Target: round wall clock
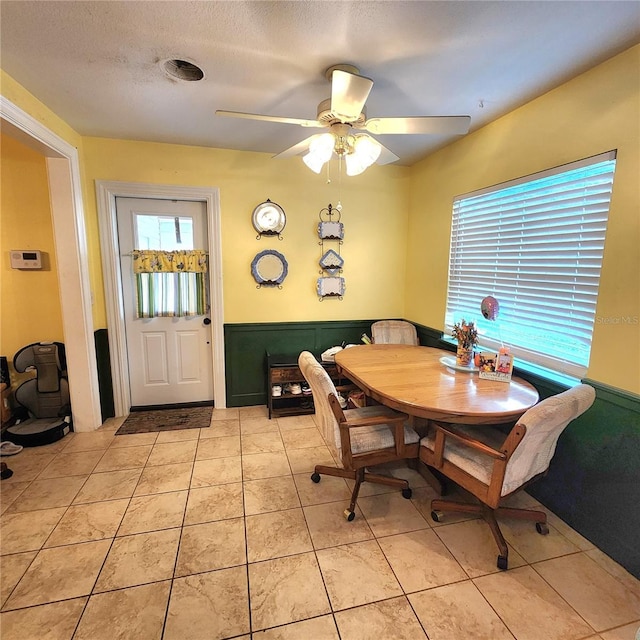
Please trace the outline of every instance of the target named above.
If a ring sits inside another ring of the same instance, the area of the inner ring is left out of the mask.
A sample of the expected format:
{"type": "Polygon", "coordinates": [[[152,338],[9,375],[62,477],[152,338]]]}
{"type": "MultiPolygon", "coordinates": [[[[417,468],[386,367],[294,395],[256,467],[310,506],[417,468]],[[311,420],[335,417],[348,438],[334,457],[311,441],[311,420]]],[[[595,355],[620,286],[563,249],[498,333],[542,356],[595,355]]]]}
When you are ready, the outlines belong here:
{"type": "Polygon", "coordinates": [[[281,206],[268,200],[258,205],[254,210],[252,216],[252,222],[254,227],[258,233],[257,239],[264,235],[277,235],[281,241],[283,237],[280,235],[286,224],[286,214],[281,206]]]}

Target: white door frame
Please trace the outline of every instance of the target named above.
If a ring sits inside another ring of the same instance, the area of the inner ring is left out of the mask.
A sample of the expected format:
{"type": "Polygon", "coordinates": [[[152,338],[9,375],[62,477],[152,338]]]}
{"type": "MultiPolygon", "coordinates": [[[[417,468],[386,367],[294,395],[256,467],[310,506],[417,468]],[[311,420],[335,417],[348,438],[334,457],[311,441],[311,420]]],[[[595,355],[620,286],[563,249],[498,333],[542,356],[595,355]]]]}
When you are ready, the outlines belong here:
{"type": "Polygon", "coordinates": [[[116,216],[116,197],[146,198],[200,201],[205,203],[207,215],[209,251],[211,317],[212,325],[211,357],[212,361],[214,406],[218,408],[226,408],[225,360],[224,351],[221,220],[219,201],[219,189],[212,187],[198,187],[105,181],[96,181],[96,186],[106,304],[109,344],[115,411],[118,416],[128,416],[131,405],[125,329],[125,321],[116,216]]]}
{"type": "Polygon", "coordinates": [[[74,431],[93,431],[102,424],[90,287],[89,266],[78,150],[3,96],[0,96],[0,114],[5,132],[45,157],[55,246],[63,331],[67,362],[74,431]]]}

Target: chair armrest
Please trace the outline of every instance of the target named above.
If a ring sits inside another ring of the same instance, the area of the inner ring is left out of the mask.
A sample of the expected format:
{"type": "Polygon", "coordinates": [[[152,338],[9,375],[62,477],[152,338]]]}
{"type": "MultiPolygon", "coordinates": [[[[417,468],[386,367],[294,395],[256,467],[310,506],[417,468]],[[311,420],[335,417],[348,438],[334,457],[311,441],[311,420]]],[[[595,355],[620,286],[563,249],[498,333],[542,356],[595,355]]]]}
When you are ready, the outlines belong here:
{"type": "Polygon", "coordinates": [[[381,425],[388,427],[392,432],[396,457],[405,458],[405,424],[410,417],[405,414],[381,405],[380,406],[360,408],[344,411],[344,420],[339,421],[339,426],[343,443],[343,447],[348,446],[349,451],[351,450],[350,435],[349,431],[354,428],[381,425]]]}
{"type": "Polygon", "coordinates": [[[340,423],[341,428],[343,426],[349,429],[366,426],[373,426],[381,424],[386,424],[390,425],[396,423],[404,423],[407,418],[403,415],[398,417],[391,417],[379,416],[369,417],[365,416],[360,418],[349,419],[340,423]]]}
{"type": "Polygon", "coordinates": [[[339,421],[340,425],[349,428],[353,428],[365,426],[373,426],[381,424],[386,424],[403,423],[409,419],[408,415],[393,410],[383,406],[375,406],[345,410],[344,415],[345,421],[339,421]]]}
{"type": "MultiPolygon", "coordinates": [[[[440,423],[432,422],[431,423],[438,431],[442,432],[445,436],[453,438],[476,450],[481,452],[493,458],[506,461],[507,457],[503,451],[498,451],[478,440],[472,438],[466,434],[458,431],[450,425],[444,425],[440,423]]],[[[438,449],[438,443],[439,439],[436,433],[436,449],[438,449]]]]}
{"type": "Polygon", "coordinates": [[[350,430],[359,427],[369,427],[379,425],[386,425],[392,432],[396,457],[405,457],[404,426],[410,416],[381,405],[377,406],[343,410],[340,405],[335,394],[330,392],[328,399],[332,411],[339,427],[344,468],[351,469],[353,463],[350,430]]]}

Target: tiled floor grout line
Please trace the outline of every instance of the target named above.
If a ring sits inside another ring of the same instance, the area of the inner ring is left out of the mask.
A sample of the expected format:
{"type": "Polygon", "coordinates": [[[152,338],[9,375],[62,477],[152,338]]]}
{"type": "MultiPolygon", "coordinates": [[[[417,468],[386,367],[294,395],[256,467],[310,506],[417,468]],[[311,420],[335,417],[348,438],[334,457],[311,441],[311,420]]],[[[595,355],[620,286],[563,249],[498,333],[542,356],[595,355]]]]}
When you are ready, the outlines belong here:
{"type": "MultiPolygon", "coordinates": [[[[486,597],[482,591],[476,584],[474,578],[470,578],[471,583],[472,583],[488,607],[492,610],[495,615],[500,621],[515,640],[517,640],[517,635],[510,627],[507,620],[504,620],[500,614],[486,597]]],[[[485,575],[491,575],[490,573],[485,575]]]]}
{"type": "Polygon", "coordinates": [[[315,560],[323,585],[332,618],[339,638],[341,638],[339,627],[335,615],[335,611],[333,607],[324,575],[322,571],[319,559],[317,553],[318,550],[313,540],[306,513],[304,509],[298,488],[294,479],[294,482],[300,503],[303,516],[311,544],[315,560]]]}
{"type": "Polygon", "coordinates": [[[247,532],[247,518],[245,494],[244,490],[245,482],[245,474],[243,460],[242,419],[240,414],[238,419],[240,435],[239,434],[240,444],[240,465],[241,487],[243,518],[243,523],[245,539],[245,569],[247,589],[247,609],[249,632],[249,638],[253,638],[253,619],[251,607],[251,587],[249,567],[249,546],[247,532]]]}
{"type": "MultiPolygon", "coordinates": [[[[35,550],[35,555],[22,574],[23,577],[28,571],[40,552],[47,549],[46,544],[53,534],[55,530],[73,505],[73,501],[82,490],[93,471],[91,471],[87,476],[85,480],[72,499],[70,504],[65,507],[65,510],[49,534],[41,544],[39,549],[35,550]]],[[[87,599],[83,607],[82,613],[78,620],[78,625],[83,615],[89,601],[90,596],[97,582],[100,573],[108,555],[108,550],[100,569],[96,574],[96,578],[91,589],[87,595],[87,599]]],[[[36,477],[31,480],[25,490],[29,488],[33,482],[37,481],[42,473],[47,469],[64,450],[69,445],[66,445],[54,454],[56,455],[50,462],[36,477]]],[[[2,606],[4,608],[5,604],[9,601],[13,593],[21,580],[18,580],[8,596],[2,606]]],[[[93,467],[94,470],[108,449],[107,447],[103,454],[93,467]]],[[[14,610],[29,609],[39,605],[29,605],[29,606],[14,610]]],[[[59,545],[56,547],[48,547],[53,548],[71,546],[75,543],[71,543],[67,545],[59,545]]],[[[115,538],[114,534],[109,550],[110,550],[115,538]]],[[[76,599],[74,598],[69,598],[60,601],[76,599]]],[[[77,628],[77,624],[74,631],[74,635],[77,628]]],[[[84,596],[75,596],[78,597],[86,597],[84,596]]]]}
{"type": "MultiPolygon", "coordinates": [[[[361,517],[367,524],[373,536],[373,541],[375,541],[390,569],[400,588],[402,592],[402,597],[407,600],[407,604],[408,603],[410,607],[411,605],[407,597],[407,595],[390,563],[389,562],[379,542],[379,540],[368,521],[365,515],[360,508],[361,517]]],[[[333,619],[339,638],[341,638],[340,630],[336,616],[336,611],[344,611],[340,609],[336,610],[331,602],[331,599],[329,594],[328,589],[320,564],[317,554],[318,550],[312,540],[312,545],[314,549],[314,553],[320,572],[321,577],[323,581],[323,584],[325,588],[325,591],[333,619]]],[[[417,615],[414,610],[417,620],[421,627],[424,631],[426,637],[426,631],[422,623],[417,615]]],[[[308,522],[306,518],[306,515],[303,507],[303,513],[305,516],[305,520],[310,537],[312,532],[310,532],[308,522]]],[[[386,600],[391,600],[400,596],[394,596],[394,597],[381,600],[374,602],[382,602],[386,600]]],[[[326,548],[335,548],[344,545],[335,545],[326,548]]],[[[339,504],[343,501],[337,501],[333,504],[339,504]]],[[[325,446],[329,447],[325,440],[325,446]]],[[[363,605],[359,605],[351,608],[357,608],[357,606],[361,606],[363,605]]],[[[418,511],[414,504],[413,506],[418,511]]],[[[330,502],[325,504],[332,504],[330,502]]],[[[366,542],[365,540],[360,542],[366,542]]],[[[411,608],[413,612],[413,607],[411,607],[411,608]]],[[[368,604],[373,604],[372,602],[368,604]]],[[[334,460],[335,465],[336,464],[334,460]]]]}
{"type": "MultiPolygon", "coordinates": [[[[313,541],[306,513],[303,505],[298,486],[295,481],[294,475],[286,450],[286,444],[285,447],[285,453],[289,462],[289,466],[291,471],[291,477],[294,484],[307,530],[311,544],[316,564],[320,577],[322,581],[330,612],[339,639],[341,639],[340,630],[335,615],[335,611],[333,607],[324,575],[321,568],[317,553],[317,549],[313,541]]],[[[284,438],[282,438],[282,432],[279,426],[279,431],[284,444],[284,438]]],[[[316,424],[315,430],[319,431],[316,424]]]]}
{"type": "MultiPolygon", "coordinates": [[[[561,601],[565,603],[587,626],[593,630],[593,634],[599,634],[600,632],[594,629],[592,625],[581,615],[579,611],[574,608],[562,595],[536,568],[536,564],[545,560],[528,564],[538,577],[543,580],[544,583],[549,586],[561,601]]],[[[586,555],[584,551],[579,551],[577,552],[563,555],[579,555],[581,554],[586,555]]],[[[587,639],[589,636],[585,636],[587,639]]]]}
{"type": "MultiPolygon", "coordinates": [[[[157,439],[151,446],[131,494],[128,498],[125,498],[127,502],[119,521],[110,540],[109,546],[89,593],[85,596],[76,596],[59,600],[55,600],[50,603],[43,603],[44,605],[73,600],[81,597],[85,597],[86,599],[73,632],[74,637],[77,632],[87,608],[89,601],[93,595],[100,595],[93,593],[103,568],[117,538],[125,517],[134,499],[136,490],[139,486],[145,469],[149,468],[147,464],[153,452],[153,448],[158,444],[170,444],[168,443],[158,443],[157,439]]],[[[294,507],[263,512],[268,513],[298,509],[302,511],[307,533],[311,540],[312,548],[317,565],[319,569],[329,606],[330,611],[338,636],[341,637],[336,618],[336,613],[330,600],[327,584],[321,569],[318,557],[318,552],[311,536],[311,531],[309,527],[309,523],[298,484],[295,481],[295,475],[304,476],[306,472],[295,474],[288,453],[289,449],[286,447],[282,430],[278,424],[278,433],[283,447],[283,451],[287,460],[289,471],[284,477],[291,478],[295,489],[299,505],[294,507]]],[[[109,502],[117,500],[122,500],[123,498],[113,498],[97,500],[93,502],[74,504],[74,501],[83,489],[91,476],[101,473],[111,473],[123,469],[101,471],[96,473],[95,469],[100,463],[100,462],[111,448],[113,443],[103,450],[102,454],[94,466],[92,471],[87,474],[85,480],[76,492],[69,505],[64,506],[64,511],[44,540],[37,549],[33,558],[26,567],[22,571],[21,576],[24,576],[29,570],[39,553],[47,549],[55,549],[61,547],[72,546],[79,543],[71,543],[45,548],[45,546],[61,522],[73,507],[109,502]]],[[[531,567],[536,575],[552,590],[559,602],[563,602],[571,612],[579,618],[588,628],[594,629],[581,614],[562,596],[560,592],[549,583],[537,570],[535,565],[546,561],[550,561],[560,557],[581,555],[590,558],[591,561],[615,580],[622,588],[628,589],[623,580],[613,573],[600,563],[588,556],[587,551],[579,548],[578,550],[560,554],[555,556],[534,562],[530,562],[523,556],[525,562],[522,567],[531,567]]],[[[187,513],[187,508],[191,492],[195,487],[191,486],[194,476],[197,457],[198,444],[207,438],[202,438],[202,430],[198,435],[196,449],[191,465],[188,485],[186,489],[187,494],[180,527],[180,533],[173,566],[169,589],[162,628],[162,636],[164,634],[166,627],[174,582],[176,578],[176,573],[184,531],[187,513]]],[[[249,638],[254,633],[253,626],[253,622],[251,614],[251,591],[249,579],[249,547],[247,520],[244,486],[246,481],[243,462],[245,455],[242,449],[242,419],[239,415],[238,420],[240,428],[240,456],[242,499],[243,520],[244,534],[246,576],[247,582],[247,603],[249,619],[249,638]]],[[[431,587],[413,592],[407,593],[401,583],[390,561],[385,554],[380,543],[381,539],[401,534],[391,534],[378,536],[370,526],[364,513],[361,510],[361,516],[364,521],[371,528],[372,540],[374,539],[392,573],[399,585],[402,592],[402,596],[395,596],[374,601],[365,605],[356,605],[343,610],[339,609],[336,611],[347,611],[351,609],[357,609],[362,606],[391,600],[397,597],[402,597],[407,601],[416,619],[426,635],[426,629],[422,621],[411,603],[409,599],[409,595],[437,588],[442,585],[431,587]]],[[[468,581],[475,586],[476,580],[483,577],[501,573],[497,571],[492,571],[479,576],[471,577],[460,564],[453,551],[439,535],[438,530],[446,527],[455,525],[456,523],[444,524],[434,528],[429,521],[426,515],[424,515],[415,502],[411,500],[414,509],[425,519],[426,523],[424,530],[429,530],[434,532],[439,540],[444,546],[467,577],[458,581],[450,582],[445,584],[455,584],[458,582],[463,583],[468,581]]],[[[40,475],[45,472],[48,467],[55,462],[58,456],[65,455],[66,446],[55,452],[53,457],[44,469],[31,479],[18,495],[16,495],[6,509],[11,508],[15,502],[25,490],[28,490],[31,485],[38,480],[40,475]]],[[[501,617],[481,590],[476,586],[481,595],[483,600],[490,608],[509,632],[516,638],[515,634],[509,627],[506,620],[501,617]]],[[[601,634],[607,631],[635,623],[633,621],[622,625],[615,625],[606,630],[593,632],[581,637],[582,640],[586,640],[595,634],[601,634]]],[[[182,489],[169,491],[162,491],[158,493],[147,494],[143,494],[139,497],[151,496],[169,493],[179,493],[182,489]]],[[[5,603],[9,601],[22,578],[21,577],[4,599],[5,603]]],[[[31,609],[43,605],[37,604],[8,611],[17,611],[31,609]]],[[[133,585],[128,587],[123,587],[116,589],[111,589],[103,593],[118,591],[143,585],[133,585]]],[[[314,506],[317,504],[340,504],[341,501],[334,501],[330,500],[325,503],[313,503],[307,506],[314,506]]],[[[342,544],[333,544],[325,548],[330,549],[354,543],[344,543],[342,544]]],[[[285,627],[298,621],[293,621],[268,628],[285,627]]],[[[153,532],[168,529],[178,528],[176,527],[162,527],[159,529],[153,529],[153,532]]],[[[308,620],[322,617],[324,614],[317,616],[312,616],[302,620],[308,620]]],[[[376,496],[383,495],[388,492],[384,492],[380,494],[374,494],[365,497],[375,498],[376,496]]],[[[151,584],[163,582],[165,580],[155,580],[146,584],[151,584]]],[[[192,575],[200,573],[208,573],[213,570],[203,570],[192,575]]],[[[55,476],[52,480],[61,477],[74,477],[72,476],[55,476]]],[[[519,554],[517,546],[510,545],[519,554]]],[[[275,558],[266,558],[265,563],[275,558]]],[[[126,534],[132,536],[142,532],[126,534]]],[[[563,533],[559,531],[559,535],[566,537],[563,533]]],[[[95,542],[92,540],[82,541],[85,542],[95,542]]],[[[128,447],[112,447],[123,449],[128,447]]],[[[165,466],[163,465],[152,465],[152,467],[159,466],[165,466]]],[[[83,453],[83,451],[72,452],[75,453],[83,453]]],[[[289,556],[278,556],[278,558],[283,557],[291,557],[289,556]]],[[[27,511],[15,513],[29,513],[27,511]]],[[[30,553],[31,551],[17,553],[30,553]]],[[[292,447],[291,450],[295,449],[297,447],[292,447]]]]}
{"type": "MultiPolygon", "coordinates": [[[[186,491],[187,492],[184,509],[180,526],[180,532],[172,574],[170,578],[169,590],[168,594],[160,637],[164,637],[166,629],[173,591],[174,583],[176,576],[176,571],[180,554],[181,547],[190,495],[191,485],[195,468],[195,463],[197,456],[198,447],[201,440],[202,431],[199,430],[194,453],[194,459],[191,468],[191,472],[189,478],[189,482],[186,491]]],[[[210,423],[209,428],[212,428],[210,423]]]]}
{"type": "MultiPolygon", "coordinates": [[[[127,505],[123,512],[119,523],[115,530],[107,551],[105,555],[99,570],[96,573],[95,579],[91,588],[88,593],[81,613],[78,619],[73,632],[72,637],[73,639],[77,633],[84,615],[87,609],[92,596],[103,569],[105,565],[116,539],[117,533],[120,527],[133,498],[133,494],[137,486],[137,482],[135,486],[131,496],[129,497],[127,505]]],[[[97,463],[93,470],[95,470],[102,459],[110,447],[108,447],[105,451],[103,455],[97,463]]],[[[91,474],[89,474],[84,484],[83,482],[83,488],[88,480],[91,474]]],[[[82,489],[82,487],[74,497],[74,501],[82,489]]],[[[105,502],[104,500],[96,502],[105,502]]],[[[115,437],[115,433],[114,431],[113,437],[115,437]]],[[[53,534],[54,528],[51,535],[53,534]]],[[[151,452],[150,450],[149,456],[151,452]]]]}
{"type": "MultiPolygon", "coordinates": [[[[183,514],[183,525],[181,526],[184,526],[184,520],[186,512],[186,508],[185,510],[185,514],[183,514]]],[[[404,595],[405,596],[407,595],[406,592],[405,593],[403,589],[404,595]]],[[[131,499],[130,497],[129,502],[131,502],[132,498],[131,499]]],[[[245,529],[245,537],[246,535],[246,527],[245,529]]],[[[117,536],[114,536],[114,540],[115,538],[117,536]]],[[[245,543],[246,541],[246,536],[245,538],[245,543]]],[[[378,538],[374,538],[377,540],[378,540],[378,538]]],[[[177,561],[177,556],[176,558],[176,563],[177,561]]],[[[246,518],[245,516],[245,520],[246,522],[246,518]]],[[[175,568],[174,566],[174,570],[175,572],[175,568]]],[[[85,607],[86,609],[86,605],[85,603],[85,607]]],[[[293,474],[294,473],[290,474],[293,475],[293,474]]],[[[582,553],[584,552],[579,552],[582,553]]],[[[393,572],[393,567],[392,570],[393,572]]],[[[394,574],[395,576],[395,571],[394,574]]],[[[326,589],[326,584],[325,587],[326,589]]],[[[333,613],[335,613],[334,611],[333,613]]],[[[298,495],[299,497],[299,494],[298,495]]],[[[414,506],[415,508],[415,505],[414,506]]],[[[66,514],[66,511],[65,512],[66,514]]],[[[365,518],[366,520],[366,517],[365,518]]],[[[308,524],[307,525],[308,527],[308,524]]]]}
{"type": "MultiPolygon", "coordinates": [[[[535,563],[531,563],[525,560],[526,564],[523,567],[527,566],[532,568],[535,572],[556,594],[568,607],[574,613],[593,631],[584,637],[587,638],[591,636],[595,633],[598,633],[579,613],[570,603],[565,600],[562,596],[552,585],[547,582],[539,572],[535,571],[535,563]]],[[[466,575],[468,580],[470,580],[475,585],[476,578],[481,578],[487,575],[492,575],[496,573],[495,571],[493,572],[473,577],[470,575],[468,573],[457,560],[453,552],[448,546],[445,540],[438,535],[438,529],[443,527],[451,526],[458,523],[455,522],[448,525],[446,524],[442,524],[441,527],[431,527],[429,522],[427,522],[432,530],[434,531],[442,543],[466,575]]],[[[515,639],[517,637],[515,633],[509,628],[507,621],[502,618],[499,613],[491,604],[482,591],[476,585],[476,588],[484,600],[487,604],[494,612],[496,616],[508,630],[515,639]]],[[[409,602],[411,604],[407,596],[408,595],[400,583],[391,564],[387,561],[390,567],[402,589],[405,596],[409,602]]],[[[386,557],[382,548],[379,543],[379,538],[374,532],[375,539],[383,554],[386,557]]],[[[562,554],[563,556],[568,555],[576,555],[579,553],[586,553],[582,551],[577,551],[566,554],[562,554]]],[[[519,553],[516,546],[510,545],[515,551],[519,553]]],[[[419,616],[417,616],[417,612],[413,611],[415,612],[417,618],[422,626],[419,616]]],[[[423,628],[426,634],[426,629],[423,628]]],[[[433,588],[439,588],[437,587],[430,587],[433,588]]],[[[450,584],[455,584],[453,583],[447,583],[450,584]]],[[[560,532],[558,532],[561,536],[560,532]]]]}
{"type": "MultiPolygon", "coordinates": [[[[71,505],[68,505],[50,532],[41,545],[39,549],[35,550],[35,554],[33,558],[23,573],[24,576],[35,560],[38,554],[44,549],[47,542],[55,529],[60,523],[64,517],[71,505]]],[[[8,508],[13,505],[22,493],[30,487],[32,483],[38,479],[38,478],[55,459],[55,456],[46,467],[34,478],[28,484],[18,496],[14,500],[8,508]]],[[[9,601],[19,582],[19,580],[14,586],[11,591],[2,604],[2,608],[4,608],[5,604],[9,601]]],[[[81,486],[78,492],[83,488],[81,486]]],[[[30,550],[29,552],[34,550],[30,550]]]]}
{"type": "MultiPolygon", "coordinates": [[[[380,544],[379,539],[372,530],[372,532],[374,535],[374,539],[378,546],[400,588],[402,592],[402,598],[404,598],[414,614],[418,623],[424,632],[425,634],[425,638],[428,638],[427,630],[425,628],[423,623],[415,610],[401,581],[399,577],[391,564],[391,563],[384,552],[384,550],[380,544]]],[[[395,599],[393,598],[388,598],[387,600],[395,599]]],[[[362,515],[366,520],[366,516],[362,515]]],[[[399,535],[397,534],[390,534],[393,535],[399,535]]]]}

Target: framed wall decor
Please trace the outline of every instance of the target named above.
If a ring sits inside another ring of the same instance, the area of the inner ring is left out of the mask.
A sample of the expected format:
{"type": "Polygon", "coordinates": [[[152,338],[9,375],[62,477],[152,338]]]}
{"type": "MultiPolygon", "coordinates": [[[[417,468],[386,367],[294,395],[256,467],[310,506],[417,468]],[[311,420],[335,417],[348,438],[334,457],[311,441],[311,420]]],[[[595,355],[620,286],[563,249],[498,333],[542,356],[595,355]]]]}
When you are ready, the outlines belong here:
{"type": "Polygon", "coordinates": [[[345,289],[345,278],[338,276],[343,272],[344,260],[340,253],[340,248],[343,243],[344,233],[344,224],[340,221],[341,217],[342,206],[340,202],[335,208],[330,204],[319,212],[320,221],[317,228],[318,235],[322,253],[319,261],[321,277],[317,279],[316,289],[320,301],[328,297],[335,297],[342,301],[345,289]],[[329,248],[324,249],[327,243],[329,248]]]}
{"type": "Polygon", "coordinates": [[[288,273],[288,264],[284,256],[280,253],[274,250],[264,250],[256,255],[251,264],[251,272],[257,284],[257,288],[264,286],[276,286],[282,289],[282,284],[288,273]]]}
{"type": "Polygon", "coordinates": [[[286,215],[283,208],[279,205],[268,200],[258,205],[254,210],[252,216],[252,223],[258,234],[255,239],[259,239],[264,235],[277,235],[280,240],[284,239],[281,234],[286,224],[286,215]]]}
{"type": "Polygon", "coordinates": [[[321,221],[318,226],[318,234],[321,239],[339,240],[342,241],[344,237],[344,224],[338,221],[321,221]]]}
{"type": "Polygon", "coordinates": [[[326,272],[330,275],[335,275],[341,271],[345,260],[335,251],[333,249],[329,249],[322,256],[319,263],[322,270],[326,272]]]}
{"type": "Polygon", "coordinates": [[[344,277],[321,277],[317,279],[317,292],[318,296],[321,301],[325,298],[330,297],[337,297],[342,301],[346,286],[344,277]]]}

